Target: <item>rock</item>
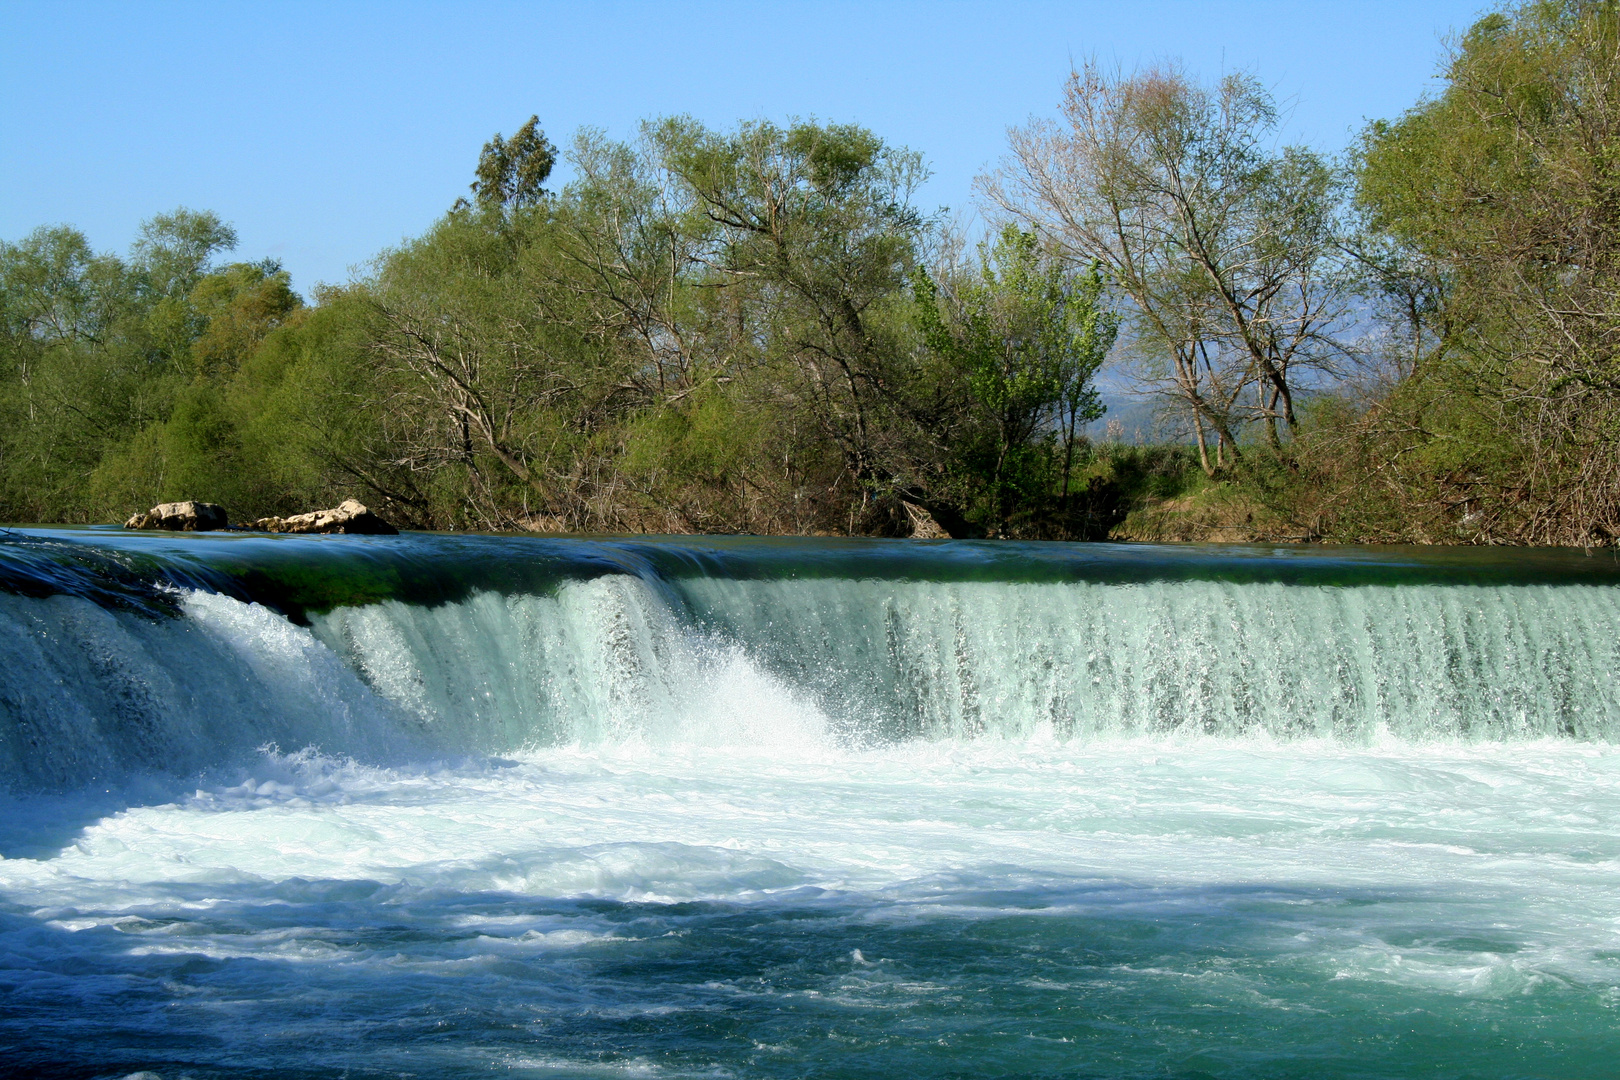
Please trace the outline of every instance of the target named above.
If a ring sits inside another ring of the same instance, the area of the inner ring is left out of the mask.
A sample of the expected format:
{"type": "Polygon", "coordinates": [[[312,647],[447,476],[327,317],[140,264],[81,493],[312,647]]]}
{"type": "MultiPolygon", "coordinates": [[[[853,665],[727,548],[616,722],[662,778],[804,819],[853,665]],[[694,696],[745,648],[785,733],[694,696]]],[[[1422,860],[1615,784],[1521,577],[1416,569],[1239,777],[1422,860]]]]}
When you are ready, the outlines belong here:
{"type": "Polygon", "coordinates": [[[928,511],[908,502],[902,504],[914,528],[911,535],[913,539],[948,539],[949,534],[928,511]]]}
{"type": "Polygon", "coordinates": [[[123,526],[127,529],[185,531],[210,531],[228,528],[228,518],[224,508],[216,504],[192,501],[159,504],[144,514],[138,513],[130,518],[123,526]]]}
{"type": "Polygon", "coordinates": [[[396,535],[399,531],[356,500],[347,498],[339,507],[284,518],[274,517],[260,519],[252,526],[262,531],[299,534],[316,533],[336,533],[382,535],[396,535]]]}

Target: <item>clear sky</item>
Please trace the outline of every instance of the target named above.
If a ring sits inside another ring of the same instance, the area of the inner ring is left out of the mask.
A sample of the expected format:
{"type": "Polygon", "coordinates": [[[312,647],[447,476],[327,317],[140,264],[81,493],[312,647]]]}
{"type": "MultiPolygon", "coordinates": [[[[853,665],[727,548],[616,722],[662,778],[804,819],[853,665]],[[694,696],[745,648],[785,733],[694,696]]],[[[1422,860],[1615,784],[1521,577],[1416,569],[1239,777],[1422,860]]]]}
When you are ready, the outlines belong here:
{"type": "Polygon", "coordinates": [[[380,250],[422,231],[465,190],[480,147],[495,131],[510,133],[532,113],[560,146],[582,125],[631,138],[640,119],[683,112],[720,127],[744,118],[808,117],[865,124],[887,140],[923,151],[934,170],[923,204],[971,211],[973,177],[999,157],[1007,126],[1053,112],[1071,62],[1092,55],[1128,66],[1174,57],[1202,75],[1248,69],[1289,105],[1288,138],[1337,152],[1366,119],[1394,116],[1431,89],[1447,36],[1466,27],[1489,0],[1171,0],[769,2],[742,3],[336,2],[83,3],[0,0],[0,238],[14,241],[42,223],[74,223],[101,249],[125,249],[143,218],[180,205],[216,211],[239,229],[241,258],[276,257],[303,291],[316,281],[341,281],[380,250]]]}

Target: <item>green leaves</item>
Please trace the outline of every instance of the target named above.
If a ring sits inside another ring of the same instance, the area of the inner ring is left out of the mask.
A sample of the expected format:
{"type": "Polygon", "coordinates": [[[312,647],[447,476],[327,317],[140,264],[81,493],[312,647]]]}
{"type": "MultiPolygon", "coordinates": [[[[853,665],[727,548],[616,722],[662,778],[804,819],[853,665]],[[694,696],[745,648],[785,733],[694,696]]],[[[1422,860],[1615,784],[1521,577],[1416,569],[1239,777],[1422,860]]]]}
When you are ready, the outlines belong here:
{"type": "Polygon", "coordinates": [[[508,140],[497,133],[482,149],[476,170],[476,179],[470,188],[479,207],[504,210],[525,208],[538,204],[548,193],[543,186],[556,162],[556,150],[539,127],[538,116],[533,116],[508,140]]]}
{"type": "Polygon", "coordinates": [[[40,229],[16,245],[0,244],[0,512],[12,520],[106,520],[169,496],[221,499],[240,492],[246,475],[237,430],[244,420],[232,403],[235,374],[269,334],[293,320],[303,305],[274,262],[217,266],[215,258],[235,244],[235,233],[215,215],[183,208],[146,221],[128,259],[93,252],[81,234],[69,229],[40,229]]]}
{"type": "Polygon", "coordinates": [[[139,238],[132,249],[131,267],[143,278],[143,286],[159,297],[178,300],[187,296],[210,267],[211,261],[217,253],[235,249],[238,235],[212,211],[193,211],[182,207],[171,213],[157,215],[142,224],[139,238]]]}
{"type": "Polygon", "coordinates": [[[977,267],[947,276],[946,289],[920,275],[913,283],[913,298],[923,342],[966,386],[971,410],[953,469],[966,480],[974,500],[988,504],[996,531],[1006,534],[1016,505],[1048,487],[1065,498],[1081,430],[1103,412],[1091,380],[1115,341],[1120,318],[1104,306],[1104,284],[1099,266],[1093,264],[1082,274],[1073,273],[1031,233],[1008,225],[992,240],[980,244],[977,267]]]}
{"type": "Polygon", "coordinates": [[[1620,317],[1620,175],[1611,165],[1620,149],[1620,7],[1610,0],[1530,0],[1486,15],[1459,39],[1448,61],[1443,89],[1394,120],[1369,124],[1352,158],[1359,229],[1343,246],[1361,273],[1354,286],[1367,301],[1367,361],[1377,380],[1317,406],[1295,441],[1291,467],[1255,484],[1264,499],[1286,506],[1308,534],[1383,541],[1586,544],[1620,536],[1620,317]]]}

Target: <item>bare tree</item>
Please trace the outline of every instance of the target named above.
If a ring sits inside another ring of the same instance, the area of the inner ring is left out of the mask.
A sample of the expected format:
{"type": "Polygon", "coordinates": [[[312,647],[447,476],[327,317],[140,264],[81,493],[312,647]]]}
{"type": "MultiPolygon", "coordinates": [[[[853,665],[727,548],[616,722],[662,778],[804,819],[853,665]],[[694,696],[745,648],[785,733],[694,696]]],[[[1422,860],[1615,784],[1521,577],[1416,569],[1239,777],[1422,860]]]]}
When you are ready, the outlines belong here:
{"type": "Polygon", "coordinates": [[[1070,76],[1058,120],[1038,120],[1009,132],[1009,154],[998,171],[979,180],[992,214],[1040,230],[1079,263],[1098,262],[1130,302],[1130,329],[1140,377],[1149,388],[1174,398],[1192,419],[1205,469],[1212,474],[1227,454],[1237,456],[1236,434],[1245,421],[1260,420],[1272,445],[1280,445],[1278,423],[1297,426],[1296,393],[1308,370],[1331,370],[1344,351],[1330,332],[1345,316],[1342,295],[1327,285],[1338,191],[1334,172],[1312,151],[1267,146],[1278,122],[1275,105],[1262,86],[1249,76],[1232,75],[1207,88],[1171,65],[1129,75],[1106,73],[1093,61],[1070,76]],[[1210,462],[1205,429],[1217,437],[1216,462],[1210,462]]]}

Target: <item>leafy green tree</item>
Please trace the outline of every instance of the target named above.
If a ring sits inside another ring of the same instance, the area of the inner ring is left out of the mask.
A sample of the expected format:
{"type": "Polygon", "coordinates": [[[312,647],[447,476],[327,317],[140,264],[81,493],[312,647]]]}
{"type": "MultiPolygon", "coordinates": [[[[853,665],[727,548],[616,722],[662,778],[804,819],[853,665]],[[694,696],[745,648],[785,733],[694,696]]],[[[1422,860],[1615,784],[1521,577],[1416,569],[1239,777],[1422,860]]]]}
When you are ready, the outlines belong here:
{"type": "Polygon", "coordinates": [[[734,324],[710,302],[716,282],[705,260],[716,226],[698,208],[691,192],[660,168],[650,146],[610,142],[596,131],[584,131],[570,152],[576,178],[557,207],[557,243],[571,270],[563,284],[578,295],[603,346],[615,355],[613,366],[625,375],[625,392],[645,404],[676,402],[708,381],[727,377],[742,344],[731,330],[734,324]]]}
{"type": "Polygon", "coordinates": [[[968,471],[978,501],[988,501],[995,532],[1008,536],[1016,507],[1033,501],[1054,483],[1061,499],[1067,497],[1081,429],[1104,412],[1091,380],[1117,335],[1118,317],[1101,307],[1103,287],[1100,271],[1094,264],[1084,276],[1073,275],[1030,233],[1008,225],[991,241],[980,245],[978,271],[947,281],[945,294],[933,280],[919,275],[913,293],[924,343],[964,380],[973,412],[963,434],[974,433],[961,446],[957,472],[968,471]]]}
{"type": "Polygon", "coordinates": [[[1447,66],[1445,90],[1394,121],[1370,126],[1357,155],[1357,199],[1368,229],[1364,245],[1384,257],[1364,259],[1394,327],[1402,383],[1370,412],[1362,426],[1371,465],[1386,478],[1382,489],[1431,536],[1538,543],[1586,543],[1620,536],[1620,468],[1615,432],[1620,429],[1620,322],[1614,301],[1620,290],[1620,179],[1613,165],[1620,138],[1620,10],[1609,0],[1533,0],[1485,16],[1462,37],[1447,66]]]}
{"type": "Polygon", "coordinates": [[[286,503],[263,490],[260,459],[243,444],[241,430],[252,418],[236,401],[238,373],[267,336],[296,318],[303,310],[302,300],[292,291],[287,274],[274,261],[232,264],[200,274],[177,300],[189,329],[189,340],[156,377],[168,397],[150,421],[103,451],[88,486],[101,506],[137,508],[158,501],[195,497],[220,502],[242,517],[281,511],[286,503]]]}
{"type": "Polygon", "coordinates": [[[82,235],[70,229],[41,229],[15,245],[0,245],[0,309],[5,312],[0,342],[0,408],[6,412],[0,438],[0,504],[9,518],[28,520],[108,520],[169,497],[209,498],[240,509],[254,487],[255,463],[244,455],[238,434],[243,418],[232,406],[231,385],[238,371],[267,335],[296,316],[302,305],[284,273],[272,262],[218,266],[216,257],[235,243],[234,232],[214,214],[182,209],[146,221],[128,260],[93,253],[82,235]]]}
{"type": "Polygon", "coordinates": [[[850,125],[743,123],[731,134],[715,133],[686,118],[660,124],[650,134],[660,165],[689,190],[698,209],[713,226],[707,250],[700,257],[738,315],[755,314],[751,345],[765,362],[784,365],[791,378],[780,385],[790,411],[802,411],[842,457],[845,471],[866,504],[894,507],[896,498],[949,512],[929,496],[929,478],[915,467],[917,371],[912,363],[905,286],[928,226],[910,199],[927,174],[919,154],[890,147],[866,129],[850,125]]]}
{"type": "Polygon", "coordinates": [[[171,213],[157,215],[142,224],[139,237],[132,250],[132,265],[142,278],[142,286],[156,297],[185,300],[209,269],[216,253],[235,249],[238,238],[234,230],[209,211],[193,211],[182,207],[171,213]]]}
{"type": "Polygon", "coordinates": [[[486,208],[519,209],[537,205],[548,193],[543,186],[556,163],[556,149],[539,127],[538,116],[533,116],[508,140],[497,134],[483,147],[471,189],[478,206],[486,208]]]}
{"type": "Polygon", "coordinates": [[[0,428],[0,507],[8,520],[51,520],[63,515],[77,519],[83,508],[82,483],[105,447],[141,409],[141,374],[150,367],[141,319],[143,306],[136,278],[119,258],[95,254],[82,234],[67,228],[39,229],[17,244],[0,244],[0,428]]]}

